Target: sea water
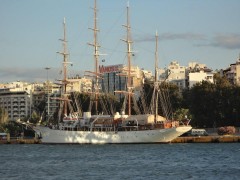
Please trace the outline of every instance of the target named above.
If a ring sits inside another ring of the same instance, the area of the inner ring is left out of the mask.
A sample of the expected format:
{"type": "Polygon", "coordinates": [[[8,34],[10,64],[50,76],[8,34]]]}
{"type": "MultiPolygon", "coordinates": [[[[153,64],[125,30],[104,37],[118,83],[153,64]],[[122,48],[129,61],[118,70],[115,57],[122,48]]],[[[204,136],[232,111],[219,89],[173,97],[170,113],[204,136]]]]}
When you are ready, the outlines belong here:
{"type": "Polygon", "coordinates": [[[192,144],[142,144],[116,145],[112,144],[102,145],[48,145],[38,144],[28,145],[24,144],[12,145],[0,145],[0,179],[13,180],[29,180],[42,179],[59,180],[66,179],[73,180],[77,179],[92,180],[104,180],[108,179],[115,180],[122,179],[126,180],[137,179],[141,180],[158,179],[172,179],[176,180],[181,179],[240,179],[240,143],[216,143],[211,144],[207,143],[192,144]]]}

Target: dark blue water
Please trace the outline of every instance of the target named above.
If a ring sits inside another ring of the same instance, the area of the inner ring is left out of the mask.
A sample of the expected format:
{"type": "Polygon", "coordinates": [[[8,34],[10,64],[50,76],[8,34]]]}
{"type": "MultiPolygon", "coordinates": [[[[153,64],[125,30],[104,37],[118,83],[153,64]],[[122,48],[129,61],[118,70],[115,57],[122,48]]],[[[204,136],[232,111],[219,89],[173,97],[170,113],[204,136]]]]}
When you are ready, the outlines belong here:
{"type": "Polygon", "coordinates": [[[221,143],[217,144],[150,144],[128,145],[40,145],[0,145],[0,179],[16,180],[27,179],[49,179],[53,180],[70,179],[95,179],[99,180],[112,179],[142,179],[146,180],[153,179],[211,179],[240,179],[240,143],[221,143]]]}

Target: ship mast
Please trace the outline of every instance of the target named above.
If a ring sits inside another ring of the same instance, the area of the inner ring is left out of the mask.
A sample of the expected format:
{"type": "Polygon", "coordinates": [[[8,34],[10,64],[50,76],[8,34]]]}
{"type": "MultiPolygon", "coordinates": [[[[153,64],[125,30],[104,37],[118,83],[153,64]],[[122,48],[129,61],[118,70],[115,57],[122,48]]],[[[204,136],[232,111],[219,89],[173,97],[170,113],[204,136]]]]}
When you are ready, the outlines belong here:
{"type": "Polygon", "coordinates": [[[97,8],[97,4],[96,0],[94,2],[94,9],[93,7],[94,13],[94,28],[88,28],[91,29],[93,31],[94,37],[94,42],[92,43],[87,43],[90,45],[94,47],[94,56],[95,66],[95,70],[94,72],[86,71],[93,74],[94,74],[95,78],[95,85],[94,89],[95,99],[95,108],[96,114],[98,111],[98,103],[99,87],[99,81],[100,75],[98,65],[99,67],[99,52],[98,48],[101,46],[98,43],[98,35],[99,29],[97,27],[97,13],[98,9],[97,8]]]}
{"type": "Polygon", "coordinates": [[[127,79],[127,86],[128,102],[128,114],[131,115],[131,103],[132,89],[131,72],[131,59],[132,53],[133,53],[131,49],[131,45],[133,42],[131,41],[130,34],[131,26],[130,28],[129,11],[129,3],[127,6],[127,23],[126,25],[122,25],[127,29],[127,35],[126,39],[122,39],[125,43],[126,41],[127,47],[127,56],[128,60],[127,79]]]}
{"type": "Polygon", "coordinates": [[[154,93],[156,93],[155,104],[155,110],[154,117],[155,115],[154,121],[156,125],[158,114],[158,95],[159,89],[158,85],[159,87],[158,80],[158,34],[156,30],[155,39],[156,43],[155,56],[155,79],[154,84],[155,88],[154,86],[156,92],[154,93]]]}
{"type": "Polygon", "coordinates": [[[60,98],[63,102],[64,103],[63,106],[63,113],[66,114],[67,114],[67,101],[70,101],[68,100],[67,89],[68,79],[67,74],[68,72],[67,65],[72,63],[68,61],[68,58],[69,54],[67,50],[67,46],[66,29],[66,21],[64,17],[63,24],[63,28],[64,30],[63,35],[63,39],[59,39],[61,42],[62,40],[63,50],[62,52],[56,52],[62,55],[63,57],[63,79],[61,80],[62,82],[62,97],[60,98]]]}

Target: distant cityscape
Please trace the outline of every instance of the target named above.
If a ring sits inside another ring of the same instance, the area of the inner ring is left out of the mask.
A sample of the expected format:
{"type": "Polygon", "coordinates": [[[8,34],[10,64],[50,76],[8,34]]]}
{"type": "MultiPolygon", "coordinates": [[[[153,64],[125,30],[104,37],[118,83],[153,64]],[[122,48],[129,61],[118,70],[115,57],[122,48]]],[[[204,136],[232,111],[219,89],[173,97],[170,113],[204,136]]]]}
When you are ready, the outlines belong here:
{"type": "MultiPolygon", "coordinates": [[[[0,107],[6,110],[8,114],[8,118],[11,120],[16,120],[29,117],[34,111],[35,107],[44,102],[48,101],[48,107],[45,102],[45,112],[50,117],[52,117],[60,103],[53,97],[59,97],[61,93],[61,86],[57,83],[53,82],[47,78],[45,82],[37,83],[32,83],[20,81],[11,82],[0,84],[0,107]]],[[[206,64],[202,64],[197,62],[189,62],[187,68],[186,66],[182,66],[176,61],[172,61],[165,69],[158,69],[158,80],[161,82],[166,81],[164,82],[172,83],[178,86],[180,91],[187,88],[192,88],[197,82],[208,81],[214,84],[214,74],[219,72],[220,76],[225,76],[233,84],[240,85],[240,56],[236,62],[231,64],[225,69],[220,70],[217,72],[207,67],[206,64]]],[[[99,81],[101,91],[103,92],[112,94],[120,98],[122,95],[114,93],[117,90],[126,90],[127,81],[126,76],[119,76],[119,74],[125,74],[127,67],[121,63],[117,65],[107,66],[100,66],[99,71],[102,75],[103,78],[99,81]]],[[[94,85],[94,81],[91,77],[83,76],[84,77],[76,76],[74,77],[68,77],[69,85],[67,88],[68,93],[74,92],[85,93],[92,92],[94,85]]],[[[136,66],[131,67],[134,74],[132,78],[132,82],[135,94],[141,90],[143,83],[155,80],[152,72],[136,66]]]]}

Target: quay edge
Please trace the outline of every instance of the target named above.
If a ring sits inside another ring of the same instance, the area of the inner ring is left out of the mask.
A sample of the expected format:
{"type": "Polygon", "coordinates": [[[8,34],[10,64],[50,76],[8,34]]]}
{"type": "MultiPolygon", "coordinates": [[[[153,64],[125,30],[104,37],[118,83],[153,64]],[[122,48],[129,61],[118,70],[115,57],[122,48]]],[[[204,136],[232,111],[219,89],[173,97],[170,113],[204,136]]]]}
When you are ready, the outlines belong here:
{"type": "Polygon", "coordinates": [[[182,137],[178,137],[172,141],[170,142],[173,143],[236,143],[240,142],[240,136],[232,135],[225,135],[221,136],[215,135],[213,136],[198,136],[182,137]]]}
{"type": "MultiPolygon", "coordinates": [[[[185,137],[178,137],[172,141],[170,142],[173,143],[239,143],[240,141],[240,136],[232,135],[219,136],[215,135],[217,136],[203,136],[185,137]]],[[[42,144],[40,139],[32,138],[30,139],[21,138],[17,139],[12,139],[0,140],[0,144],[42,144]]]]}

